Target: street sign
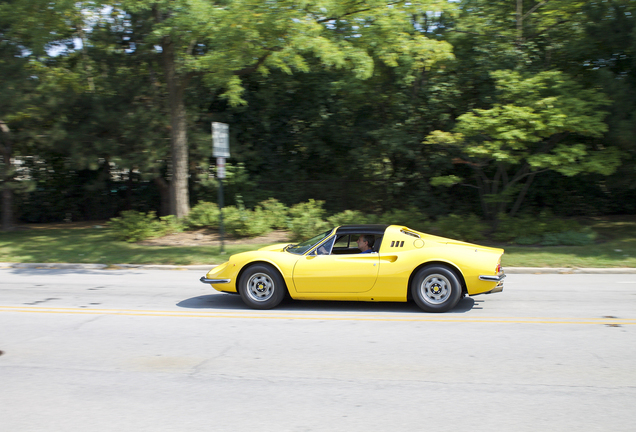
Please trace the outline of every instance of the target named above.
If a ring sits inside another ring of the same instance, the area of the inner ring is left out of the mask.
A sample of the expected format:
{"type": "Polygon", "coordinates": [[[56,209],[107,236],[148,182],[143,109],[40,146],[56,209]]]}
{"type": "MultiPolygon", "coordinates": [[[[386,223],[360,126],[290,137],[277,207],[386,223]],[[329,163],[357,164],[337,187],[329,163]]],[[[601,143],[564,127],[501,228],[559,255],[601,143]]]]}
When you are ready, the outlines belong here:
{"type": "Polygon", "coordinates": [[[229,125],[224,123],[212,122],[213,155],[214,157],[230,158],[229,145],[229,125]]]}

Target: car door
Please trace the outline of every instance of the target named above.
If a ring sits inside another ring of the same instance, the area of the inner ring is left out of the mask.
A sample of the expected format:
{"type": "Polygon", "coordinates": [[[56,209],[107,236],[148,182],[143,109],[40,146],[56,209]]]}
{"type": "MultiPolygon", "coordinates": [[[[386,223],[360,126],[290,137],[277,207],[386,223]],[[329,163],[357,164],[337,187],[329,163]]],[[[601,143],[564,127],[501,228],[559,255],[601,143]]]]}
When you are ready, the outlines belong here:
{"type": "MultiPolygon", "coordinates": [[[[293,278],[296,291],[300,293],[330,293],[334,292],[347,293],[359,293],[371,290],[376,281],[379,269],[379,255],[375,253],[327,254],[318,253],[319,247],[316,251],[302,257],[297,262],[293,271],[293,278]]],[[[334,239],[329,247],[330,252],[334,239]]]]}

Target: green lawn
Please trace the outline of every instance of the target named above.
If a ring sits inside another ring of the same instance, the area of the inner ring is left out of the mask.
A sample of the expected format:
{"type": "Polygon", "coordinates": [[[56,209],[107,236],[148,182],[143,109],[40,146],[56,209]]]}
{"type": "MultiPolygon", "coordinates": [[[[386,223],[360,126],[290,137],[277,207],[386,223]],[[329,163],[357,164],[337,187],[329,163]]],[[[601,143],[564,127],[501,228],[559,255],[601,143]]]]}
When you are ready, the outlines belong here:
{"type": "MultiPolygon", "coordinates": [[[[83,227],[67,228],[56,225],[50,228],[25,229],[7,233],[0,233],[0,262],[43,263],[162,264],[184,265],[193,264],[217,264],[225,261],[230,254],[256,249],[266,245],[226,245],[226,255],[221,255],[219,246],[171,246],[144,246],[114,240],[108,228],[83,227]]],[[[503,267],[636,267],[636,217],[594,220],[590,223],[599,236],[597,244],[585,246],[529,247],[501,245],[506,251],[503,260],[503,267]]]]}
{"type": "Polygon", "coordinates": [[[518,266],[531,267],[587,267],[598,268],[621,267],[636,267],[636,216],[623,216],[617,217],[596,218],[585,224],[591,226],[598,235],[597,243],[586,246],[523,247],[517,246],[503,246],[506,252],[502,261],[504,266],[514,267],[518,266]]]}
{"type": "Polygon", "coordinates": [[[221,255],[219,246],[182,246],[178,247],[152,246],[144,246],[115,240],[107,228],[83,227],[85,228],[43,228],[22,230],[6,233],[0,233],[0,262],[39,263],[90,263],[113,264],[169,264],[178,265],[201,264],[217,264],[225,261],[230,254],[256,249],[266,245],[255,245],[225,246],[226,255],[221,255]]]}
{"type": "Polygon", "coordinates": [[[585,267],[598,268],[621,267],[636,267],[636,238],[622,241],[613,241],[605,243],[587,246],[563,246],[535,248],[531,247],[506,246],[502,263],[504,267],[585,267]]]}

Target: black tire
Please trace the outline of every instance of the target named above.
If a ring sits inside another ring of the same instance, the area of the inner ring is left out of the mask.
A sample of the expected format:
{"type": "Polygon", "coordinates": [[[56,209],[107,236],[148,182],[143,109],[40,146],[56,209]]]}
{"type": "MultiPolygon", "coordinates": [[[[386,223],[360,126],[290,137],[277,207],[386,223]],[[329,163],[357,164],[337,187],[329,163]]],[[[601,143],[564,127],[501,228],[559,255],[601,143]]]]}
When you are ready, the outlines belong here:
{"type": "Polygon", "coordinates": [[[238,290],[244,303],[250,307],[256,309],[270,309],[279,305],[286,295],[287,289],[283,279],[278,271],[270,265],[264,264],[253,264],[244,271],[239,280],[238,290]]]}
{"type": "Polygon", "coordinates": [[[411,293],[414,300],[419,307],[425,311],[438,313],[445,312],[455,307],[462,297],[462,288],[458,277],[455,272],[446,267],[439,265],[431,265],[422,268],[416,273],[411,282],[411,293]]]}

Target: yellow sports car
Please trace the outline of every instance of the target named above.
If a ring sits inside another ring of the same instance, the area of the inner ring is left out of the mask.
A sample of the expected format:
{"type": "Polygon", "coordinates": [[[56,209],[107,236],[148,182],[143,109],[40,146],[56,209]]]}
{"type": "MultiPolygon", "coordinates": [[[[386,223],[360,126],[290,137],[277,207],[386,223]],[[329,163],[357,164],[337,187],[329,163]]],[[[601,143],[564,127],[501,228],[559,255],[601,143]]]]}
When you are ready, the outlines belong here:
{"type": "Polygon", "coordinates": [[[346,225],[329,230],[299,244],[280,244],[230,256],[229,261],[212,269],[199,280],[222,292],[239,293],[248,306],[258,309],[269,309],[275,307],[289,294],[293,299],[308,300],[382,301],[406,302],[412,299],[424,310],[430,312],[444,312],[452,309],[464,295],[502,292],[505,275],[501,267],[502,249],[480,246],[418,232],[403,226],[389,225],[346,225]]]}

